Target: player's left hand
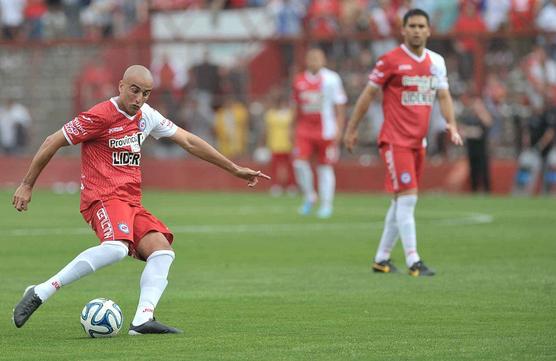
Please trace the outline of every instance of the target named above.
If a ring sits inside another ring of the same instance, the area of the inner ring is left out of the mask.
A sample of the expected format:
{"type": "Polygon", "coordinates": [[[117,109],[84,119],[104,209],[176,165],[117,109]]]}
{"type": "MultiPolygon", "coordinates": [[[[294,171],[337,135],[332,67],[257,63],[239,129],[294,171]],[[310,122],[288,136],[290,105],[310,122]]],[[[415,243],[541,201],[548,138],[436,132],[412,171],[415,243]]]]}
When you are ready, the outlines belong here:
{"type": "Polygon", "coordinates": [[[450,139],[452,143],[459,146],[463,145],[463,140],[461,136],[458,132],[456,127],[453,127],[449,125],[448,127],[447,125],[447,131],[448,131],[450,135],[450,139]]]}
{"type": "Polygon", "coordinates": [[[349,152],[352,153],[355,146],[357,142],[357,132],[349,129],[347,129],[343,139],[344,143],[344,145],[349,152]]]}
{"type": "Polygon", "coordinates": [[[14,194],[12,200],[12,204],[19,212],[28,210],[28,205],[31,201],[32,191],[32,187],[26,184],[22,183],[17,189],[14,194]]]}
{"type": "Polygon", "coordinates": [[[254,187],[258,182],[259,178],[261,178],[269,180],[272,178],[271,177],[265,174],[260,171],[256,171],[249,168],[243,167],[238,167],[236,171],[235,170],[235,175],[240,178],[244,179],[248,181],[248,186],[250,187],[254,187]]]}

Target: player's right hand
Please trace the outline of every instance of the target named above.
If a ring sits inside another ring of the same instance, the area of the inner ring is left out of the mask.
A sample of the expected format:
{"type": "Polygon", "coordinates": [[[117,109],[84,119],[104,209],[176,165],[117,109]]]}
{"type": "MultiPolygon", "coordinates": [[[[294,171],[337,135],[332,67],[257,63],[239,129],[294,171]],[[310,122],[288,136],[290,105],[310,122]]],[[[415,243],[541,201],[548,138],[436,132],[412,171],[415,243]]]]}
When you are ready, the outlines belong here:
{"type": "Polygon", "coordinates": [[[28,208],[28,204],[31,202],[32,188],[31,186],[22,183],[17,189],[14,194],[12,199],[12,203],[15,208],[19,211],[26,211],[28,208]]]}
{"type": "Polygon", "coordinates": [[[355,131],[351,131],[348,129],[345,134],[344,137],[344,145],[349,152],[352,153],[355,146],[357,142],[357,132],[355,131]]]}
{"type": "Polygon", "coordinates": [[[254,187],[258,182],[259,178],[269,180],[272,178],[271,177],[265,174],[260,171],[256,171],[249,168],[243,167],[238,167],[235,171],[235,176],[244,179],[248,181],[248,186],[250,187],[254,187]]]}

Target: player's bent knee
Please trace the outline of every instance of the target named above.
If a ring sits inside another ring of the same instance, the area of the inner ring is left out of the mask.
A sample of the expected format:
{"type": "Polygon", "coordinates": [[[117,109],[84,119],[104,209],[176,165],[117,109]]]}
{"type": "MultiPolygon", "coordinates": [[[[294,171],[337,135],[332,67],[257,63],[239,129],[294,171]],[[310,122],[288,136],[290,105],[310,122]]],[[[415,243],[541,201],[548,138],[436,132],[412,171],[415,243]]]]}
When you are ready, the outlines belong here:
{"type": "Polygon", "coordinates": [[[140,241],[136,249],[138,254],[140,255],[142,259],[148,259],[154,252],[159,251],[174,251],[167,239],[162,233],[158,232],[151,232],[144,236],[140,241]]]}
{"type": "Polygon", "coordinates": [[[129,249],[128,248],[127,242],[121,241],[104,241],[101,245],[105,247],[110,247],[112,251],[113,256],[118,259],[122,259],[126,257],[128,253],[129,249]]]}
{"type": "Polygon", "coordinates": [[[173,261],[174,258],[175,260],[175,252],[172,250],[158,250],[151,253],[147,259],[147,261],[150,259],[154,258],[154,257],[166,255],[171,257],[173,261]]]}

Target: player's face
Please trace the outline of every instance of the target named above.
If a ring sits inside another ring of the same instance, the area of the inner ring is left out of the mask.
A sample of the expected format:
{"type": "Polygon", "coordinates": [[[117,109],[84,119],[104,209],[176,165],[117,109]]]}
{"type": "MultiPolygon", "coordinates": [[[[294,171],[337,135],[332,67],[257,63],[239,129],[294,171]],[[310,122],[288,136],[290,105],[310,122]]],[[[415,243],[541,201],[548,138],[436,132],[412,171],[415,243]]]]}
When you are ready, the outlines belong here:
{"type": "Polygon", "coordinates": [[[148,82],[139,80],[137,81],[124,81],[122,80],[119,85],[120,97],[121,102],[125,109],[124,109],[128,114],[133,115],[137,113],[142,106],[148,99],[151,93],[152,89],[152,85],[148,82]]]}
{"type": "Polygon", "coordinates": [[[310,50],[306,57],[306,65],[308,70],[313,73],[317,73],[322,67],[324,67],[326,61],[325,58],[324,53],[320,50],[310,50]]]}
{"type": "Polygon", "coordinates": [[[410,16],[405,26],[402,29],[402,33],[404,40],[406,44],[413,48],[420,48],[425,46],[427,40],[430,35],[430,28],[428,23],[426,17],[420,15],[410,16]]]}

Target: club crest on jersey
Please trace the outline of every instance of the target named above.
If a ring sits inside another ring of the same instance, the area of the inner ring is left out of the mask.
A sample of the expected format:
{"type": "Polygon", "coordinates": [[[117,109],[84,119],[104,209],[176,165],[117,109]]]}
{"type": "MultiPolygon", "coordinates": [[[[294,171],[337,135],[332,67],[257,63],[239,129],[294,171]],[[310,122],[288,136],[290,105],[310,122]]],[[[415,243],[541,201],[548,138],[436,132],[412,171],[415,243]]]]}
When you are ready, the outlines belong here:
{"type": "Polygon", "coordinates": [[[113,138],[109,139],[109,148],[119,148],[130,147],[131,151],[136,153],[140,152],[141,148],[141,144],[142,144],[145,138],[143,132],[139,132],[131,135],[126,135],[122,138],[113,138]]]}
{"type": "Polygon", "coordinates": [[[400,179],[401,183],[405,184],[409,184],[411,181],[411,177],[410,173],[406,172],[404,172],[400,175],[400,179]]]}
{"type": "Polygon", "coordinates": [[[127,234],[131,233],[130,232],[128,225],[125,223],[119,223],[118,226],[119,230],[124,233],[127,234]]]}
{"type": "Polygon", "coordinates": [[[138,126],[140,131],[144,131],[146,127],[146,123],[145,119],[140,119],[138,123],[138,126]]]}

